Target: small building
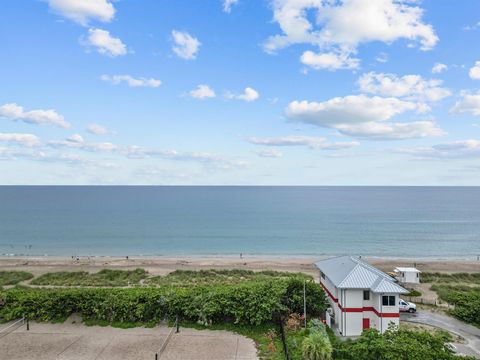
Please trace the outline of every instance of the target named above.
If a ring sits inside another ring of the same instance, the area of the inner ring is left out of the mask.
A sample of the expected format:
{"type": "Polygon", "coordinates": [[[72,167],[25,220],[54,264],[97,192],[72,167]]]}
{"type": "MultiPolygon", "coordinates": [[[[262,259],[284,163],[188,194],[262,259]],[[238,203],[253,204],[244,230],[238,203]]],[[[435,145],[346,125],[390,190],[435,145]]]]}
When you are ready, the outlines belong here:
{"type": "Polygon", "coordinates": [[[395,277],[399,282],[404,283],[420,283],[420,275],[421,271],[413,267],[398,267],[394,269],[395,275],[396,273],[395,277]]]}
{"type": "Polygon", "coordinates": [[[353,256],[341,256],[320,261],[315,264],[320,271],[320,283],[327,295],[332,309],[329,315],[332,321],[332,326],[341,336],[359,336],[365,328],[374,328],[383,334],[391,323],[399,326],[399,296],[409,292],[396,283],[394,279],[361,259],[353,256]]]}

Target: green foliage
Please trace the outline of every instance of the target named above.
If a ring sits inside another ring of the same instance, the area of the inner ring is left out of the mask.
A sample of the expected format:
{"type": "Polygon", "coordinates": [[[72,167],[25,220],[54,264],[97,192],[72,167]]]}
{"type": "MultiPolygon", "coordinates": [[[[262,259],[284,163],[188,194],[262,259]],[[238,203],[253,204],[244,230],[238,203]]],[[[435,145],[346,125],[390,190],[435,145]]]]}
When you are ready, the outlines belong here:
{"type": "Polygon", "coordinates": [[[354,341],[348,341],[344,342],[336,341],[334,344],[334,359],[351,360],[369,360],[373,359],[382,360],[441,360],[464,359],[466,358],[454,355],[445,344],[448,340],[443,333],[434,334],[424,331],[415,331],[403,329],[390,328],[383,335],[373,329],[369,329],[364,331],[361,337],[354,341]]]}
{"type": "Polygon", "coordinates": [[[302,344],[302,348],[303,356],[305,360],[328,360],[332,359],[332,353],[333,349],[329,339],[326,335],[320,332],[315,331],[305,338],[302,344]]]}
{"type": "Polygon", "coordinates": [[[420,291],[413,289],[407,294],[406,295],[406,296],[413,297],[418,297],[422,295],[422,293],[420,291]]]}
{"type": "Polygon", "coordinates": [[[438,293],[440,299],[450,304],[454,305],[454,308],[449,310],[450,314],[468,323],[474,324],[475,326],[480,327],[480,288],[466,285],[442,285],[434,285],[430,288],[438,293]]]}
{"type": "Polygon", "coordinates": [[[169,285],[180,286],[222,284],[236,284],[248,281],[275,280],[281,278],[288,278],[297,277],[308,280],[312,279],[311,277],[302,273],[294,273],[271,271],[271,270],[255,272],[250,270],[238,269],[226,270],[210,269],[197,271],[187,270],[177,270],[168,274],[165,276],[157,276],[146,279],[145,284],[162,286],[169,285]]]}
{"type": "Polygon", "coordinates": [[[0,271],[0,288],[1,286],[10,285],[14,285],[19,283],[19,282],[28,280],[33,278],[33,275],[30,273],[22,271],[0,271]]]}
{"type": "Polygon", "coordinates": [[[62,286],[106,286],[110,287],[121,286],[127,286],[131,284],[138,284],[141,280],[146,278],[147,273],[144,269],[126,270],[114,270],[104,269],[96,273],[89,273],[84,271],[72,272],[57,272],[47,273],[36,278],[30,284],[37,285],[62,286]]]}
{"type": "MultiPolygon", "coordinates": [[[[97,288],[27,289],[11,289],[0,292],[0,303],[4,304],[0,309],[0,318],[8,321],[24,316],[43,321],[50,321],[68,316],[73,313],[79,313],[85,319],[113,322],[158,322],[167,316],[171,318],[178,314],[183,319],[190,321],[198,321],[205,324],[229,322],[239,324],[257,325],[271,321],[276,313],[286,314],[297,311],[302,308],[302,294],[297,293],[300,289],[303,294],[303,281],[297,278],[282,278],[277,280],[249,282],[232,285],[204,285],[185,287],[166,286],[158,288],[149,287],[108,289],[97,288]]],[[[316,283],[307,282],[307,303],[312,304],[310,311],[312,315],[324,311],[327,306],[324,293],[316,283]]]]}
{"type": "Polygon", "coordinates": [[[480,284],[480,273],[454,273],[450,274],[444,273],[437,273],[439,272],[434,273],[424,272],[421,276],[421,282],[426,283],[457,283],[455,284],[461,283],[480,284]]]}

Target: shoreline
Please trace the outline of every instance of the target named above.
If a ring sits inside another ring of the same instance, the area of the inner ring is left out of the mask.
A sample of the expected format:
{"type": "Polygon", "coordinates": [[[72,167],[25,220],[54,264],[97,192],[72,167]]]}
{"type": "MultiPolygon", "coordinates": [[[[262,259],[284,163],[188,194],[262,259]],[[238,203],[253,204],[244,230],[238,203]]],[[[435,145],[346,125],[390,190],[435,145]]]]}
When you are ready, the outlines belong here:
{"type": "MultiPolygon", "coordinates": [[[[212,256],[188,255],[190,256],[133,256],[128,258],[117,256],[105,256],[93,257],[83,256],[78,259],[67,256],[0,256],[0,270],[17,270],[28,271],[37,276],[48,272],[63,271],[83,271],[96,272],[102,269],[130,270],[137,268],[143,268],[153,275],[165,275],[176,270],[241,269],[257,271],[266,270],[271,270],[291,272],[303,272],[318,278],[318,271],[315,266],[314,262],[330,256],[266,256],[260,255],[254,256],[244,255],[242,259],[238,256],[228,256],[224,255],[212,256]]],[[[363,256],[362,258],[383,271],[391,271],[398,266],[415,266],[423,272],[442,272],[447,273],[470,272],[480,272],[480,262],[475,259],[443,259],[427,258],[373,257],[363,256]]]]}

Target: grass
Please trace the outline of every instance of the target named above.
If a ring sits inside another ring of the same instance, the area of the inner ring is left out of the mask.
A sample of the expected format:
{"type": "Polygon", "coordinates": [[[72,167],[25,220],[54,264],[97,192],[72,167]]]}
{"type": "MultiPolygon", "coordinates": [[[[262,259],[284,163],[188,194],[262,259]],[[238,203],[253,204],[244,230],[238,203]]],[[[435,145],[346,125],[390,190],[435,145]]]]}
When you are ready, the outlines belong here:
{"type": "Polygon", "coordinates": [[[450,274],[444,273],[433,273],[423,272],[421,278],[421,283],[434,283],[455,284],[459,284],[459,283],[480,285],[480,273],[454,273],[450,274]]]}
{"type": "Polygon", "coordinates": [[[164,276],[158,276],[147,278],[144,284],[159,286],[165,285],[176,286],[226,284],[236,284],[247,281],[256,281],[267,280],[297,276],[304,277],[309,280],[311,277],[307,275],[299,273],[280,272],[274,271],[262,271],[256,272],[249,270],[238,269],[228,270],[219,270],[211,269],[209,270],[201,270],[197,271],[185,270],[177,270],[164,276]]]}
{"type": "Polygon", "coordinates": [[[31,283],[32,285],[53,286],[95,286],[100,287],[104,286],[109,287],[118,287],[139,284],[140,280],[147,278],[147,273],[144,269],[126,270],[113,270],[105,269],[95,273],[89,273],[84,271],[72,272],[58,272],[46,273],[34,279],[31,283]]]}
{"type": "Polygon", "coordinates": [[[0,271],[0,286],[13,285],[15,285],[23,281],[25,281],[34,278],[33,274],[27,272],[21,271],[0,271]]]}
{"type": "Polygon", "coordinates": [[[126,322],[114,321],[112,322],[104,320],[86,319],[82,322],[87,326],[98,326],[105,327],[109,326],[117,328],[126,329],[128,329],[138,327],[152,328],[159,324],[152,322],[145,323],[133,322],[126,322]]]}

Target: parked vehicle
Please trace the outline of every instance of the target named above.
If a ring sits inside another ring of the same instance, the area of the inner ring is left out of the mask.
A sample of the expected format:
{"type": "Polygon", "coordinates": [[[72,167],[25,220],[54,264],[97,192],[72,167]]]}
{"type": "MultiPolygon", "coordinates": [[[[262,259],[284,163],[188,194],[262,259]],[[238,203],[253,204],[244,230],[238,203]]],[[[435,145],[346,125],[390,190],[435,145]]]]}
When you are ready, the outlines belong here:
{"type": "Polygon", "coordinates": [[[399,302],[399,311],[402,312],[407,312],[412,313],[416,312],[416,304],[412,303],[413,302],[408,302],[402,299],[400,299],[399,302]]]}

